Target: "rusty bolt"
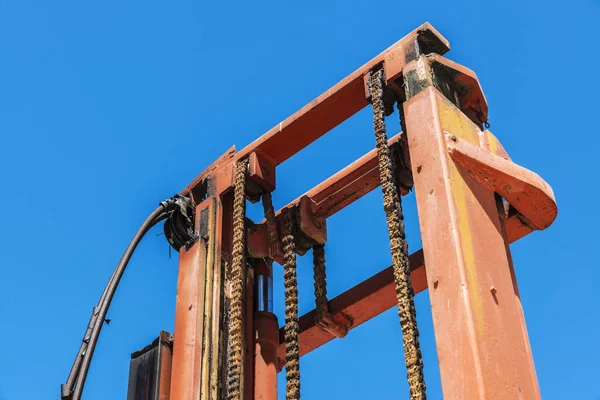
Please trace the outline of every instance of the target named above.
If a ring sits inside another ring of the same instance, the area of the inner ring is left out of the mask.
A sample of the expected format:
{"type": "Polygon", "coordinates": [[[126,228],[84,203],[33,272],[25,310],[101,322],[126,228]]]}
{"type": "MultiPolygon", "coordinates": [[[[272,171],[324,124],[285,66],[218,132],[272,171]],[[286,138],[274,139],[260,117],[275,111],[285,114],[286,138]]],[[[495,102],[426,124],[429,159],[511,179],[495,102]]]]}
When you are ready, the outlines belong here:
{"type": "Polygon", "coordinates": [[[437,278],[433,280],[433,284],[434,288],[437,288],[439,283],[439,281],[437,278]]]}
{"type": "Polygon", "coordinates": [[[452,135],[451,138],[452,141],[456,141],[457,139],[458,138],[454,135],[452,135]]]}
{"type": "Polygon", "coordinates": [[[490,293],[491,291],[492,295],[495,295],[497,292],[497,288],[496,290],[495,286],[491,286],[490,289],[490,293]]]}

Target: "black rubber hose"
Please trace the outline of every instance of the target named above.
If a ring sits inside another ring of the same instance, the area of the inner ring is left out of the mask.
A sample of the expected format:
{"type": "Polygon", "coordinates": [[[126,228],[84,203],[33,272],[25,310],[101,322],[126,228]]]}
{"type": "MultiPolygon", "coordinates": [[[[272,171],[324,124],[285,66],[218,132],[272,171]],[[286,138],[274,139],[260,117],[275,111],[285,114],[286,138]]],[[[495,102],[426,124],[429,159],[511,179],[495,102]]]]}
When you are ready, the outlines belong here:
{"type": "MultiPolygon", "coordinates": [[[[69,399],[73,390],[74,384],[79,373],[83,356],[88,346],[90,335],[100,307],[104,302],[108,288],[115,277],[116,269],[111,276],[104,289],[100,299],[97,304],[93,309],[86,330],[82,339],[82,342],[65,384],[61,385],[61,399],[69,399]]],[[[118,266],[121,262],[119,260],[118,266]]]]}
{"type": "Polygon", "coordinates": [[[148,217],[140,227],[133,238],[116,267],[104,290],[97,307],[95,307],[89,322],[83,341],[68,377],[67,382],[61,388],[62,399],[80,400],[81,396],[97,341],[109,307],[118,285],[126,267],[135,249],[148,230],[156,224],[167,217],[166,206],[167,202],[162,202],[148,217]]]}

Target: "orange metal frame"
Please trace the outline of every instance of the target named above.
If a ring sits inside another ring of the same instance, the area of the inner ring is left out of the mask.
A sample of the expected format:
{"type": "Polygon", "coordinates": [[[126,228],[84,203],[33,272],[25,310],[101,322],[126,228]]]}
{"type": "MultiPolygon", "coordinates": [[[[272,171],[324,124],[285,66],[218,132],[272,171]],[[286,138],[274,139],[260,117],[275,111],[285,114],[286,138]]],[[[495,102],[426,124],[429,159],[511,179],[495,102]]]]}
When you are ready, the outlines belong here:
{"type": "MultiPolygon", "coordinates": [[[[497,139],[481,125],[487,118],[487,105],[475,73],[441,56],[449,49],[449,43],[427,22],[240,151],[231,148],[180,192],[196,204],[197,230],[208,239],[181,250],[171,380],[170,400],[214,399],[219,388],[217,371],[223,338],[218,330],[227,293],[223,271],[231,253],[233,168],[239,159],[250,158],[247,192],[249,200],[258,201],[261,190],[274,191],[276,167],[370,103],[364,83],[374,68],[383,66],[388,86],[402,98],[407,134],[390,137],[390,145],[405,141],[417,202],[423,248],[410,256],[415,294],[429,289],[443,390],[446,398],[491,399],[540,398],[539,390],[508,244],[536,230],[546,229],[556,217],[557,209],[552,190],[538,175],[512,162],[497,139]],[[449,99],[444,87],[410,85],[428,81],[433,72],[447,76],[464,89],[458,99],[449,99]],[[210,210],[209,225],[200,216],[204,215],[210,210]],[[210,359],[204,353],[215,350],[210,359]]],[[[375,149],[283,208],[299,207],[302,232],[315,241],[326,241],[326,219],[380,185],[375,149]]],[[[283,336],[272,313],[252,311],[252,282],[247,289],[246,328],[246,398],[276,399],[276,373],[285,365],[283,336]]],[[[397,304],[391,266],[328,302],[332,316],[344,316],[352,322],[350,330],[397,304]]],[[[265,221],[248,226],[247,249],[249,259],[270,258],[281,263],[281,248],[269,248],[265,221]]],[[[335,338],[315,323],[314,311],[300,317],[300,352],[302,356],[335,338]]],[[[275,216],[280,222],[281,209],[275,216]]]]}

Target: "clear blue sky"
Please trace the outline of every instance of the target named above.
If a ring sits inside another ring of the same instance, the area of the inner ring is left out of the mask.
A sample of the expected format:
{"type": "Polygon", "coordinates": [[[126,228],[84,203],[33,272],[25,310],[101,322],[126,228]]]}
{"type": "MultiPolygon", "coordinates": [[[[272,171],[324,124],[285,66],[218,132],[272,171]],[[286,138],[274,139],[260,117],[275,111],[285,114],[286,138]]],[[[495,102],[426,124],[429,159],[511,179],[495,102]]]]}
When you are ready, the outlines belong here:
{"type": "MultiPolygon", "coordinates": [[[[477,71],[489,103],[491,127],[515,161],[537,172],[553,186],[559,206],[559,218],[548,231],[534,233],[512,246],[540,386],[545,399],[595,399],[599,398],[599,294],[597,140],[600,4],[597,0],[551,1],[447,1],[413,2],[304,1],[300,2],[104,1],[100,2],[0,0],[0,200],[4,214],[0,240],[0,324],[4,336],[0,370],[0,400],[56,399],[77,349],[91,310],[134,231],[159,201],[177,192],[233,143],[241,148],[423,22],[430,21],[453,45],[448,57],[477,71]]],[[[108,315],[114,321],[103,330],[84,395],[85,400],[125,398],[130,353],[149,343],[162,328],[172,332],[178,260],[168,258],[167,244],[157,227],[148,235],[132,259],[108,315]]],[[[301,360],[303,399],[387,399],[408,398],[396,310],[391,310],[301,360]]],[[[391,264],[379,189],[329,220],[328,253],[330,295],[336,295],[391,264]]],[[[371,117],[367,109],[279,168],[275,207],[285,204],[373,147],[371,117]]],[[[427,293],[416,296],[430,399],[442,397],[427,293]]],[[[300,313],[313,307],[310,256],[299,260],[300,313]]],[[[410,249],[421,248],[413,195],[405,200],[410,249]]],[[[276,310],[282,321],[283,295],[280,266],[275,269],[276,310]]],[[[398,130],[395,117],[388,122],[391,131],[398,130]]],[[[252,206],[249,215],[260,216],[260,209],[252,206]]],[[[280,374],[280,394],[284,387],[284,375],[280,374]]]]}

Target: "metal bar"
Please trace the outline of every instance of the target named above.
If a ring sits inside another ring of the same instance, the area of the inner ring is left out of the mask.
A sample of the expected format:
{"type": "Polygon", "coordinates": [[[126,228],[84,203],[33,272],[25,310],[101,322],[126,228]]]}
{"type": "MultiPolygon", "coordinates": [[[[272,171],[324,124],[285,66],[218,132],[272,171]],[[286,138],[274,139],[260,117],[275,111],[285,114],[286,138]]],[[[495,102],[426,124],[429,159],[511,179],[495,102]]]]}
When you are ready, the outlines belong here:
{"type": "Polygon", "coordinates": [[[226,257],[225,250],[229,249],[230,240],[224,238],[230,238],[232,224],[230,220],[232,216],[231,213],[225,213],[225,210],[230,211],[231,201],[231,197],[227,197],[223,199],[214,198],[215,214],[215,224],[214,233],[209,237],[209,241],[212,245],[214,254],[214,260],[211,266],[214,271],[212,315],[212,341],[210,344],[211,363],[210,372],[210,400],[221,400],[222,393],[220,377],[222,362],[222,358],[226,357],[226,342],[223,337],[224,303],[225,261],[229,261],[226,257]]]}
{"type": "Polygon", "coordinates": [[[221,263],[221,242],[224,217],[221,212],[220,202],[212,196],[196,206],[196,215],[195,228],[199,238],[191,247],[180,249],[180,257],[175,322],[175,337],[171,385],[171,400],[186,400],[192,398],[204,400],[217,400],[219,396],[219,359],[221,344],[220,335],[222,320],[221,308],[223,293],[223,283],[221,263]]]}
{"type": "Polygon", "coordinates": [[[536,229],[543,230],[550,226],[557,216],[557,206],[552,189],[540,176],[504,158],[494,154],[466,140],[455,137],[447,142],[449,153],[453,160],[469,171],[473,176],[503,198],[521,213],[523,217],[536,229]]]}
{"type": "MultiPolygon", "coordinates": [[[[421,45],[425,53],[434,52],[442,54],[449,50],[450,45],[447,40],[428,23],[425,23],[391,46],[322,94],[237,153],[231,160],[234,162],[247,157],[254,152],[258,152],[267,157],[277,166],[365,107],[369,104],[365,96],[363,77],[377,65],[385,63],[394,65],[389,70],[400,71],[406,62],[406,56],[413,47],[421,45]],[[425,34],[427,40],[416,44],[419,38],[425,34]]],[[[182,191],[182,195],[186,195],[196,187],[207,176],[207,172],[203,172],[182,191]]],[[[393,79],[392,75],[387,79],[393,79]]]]}
{"type": "Polygon", "coordinates": [[[495,399],[539,399],[540,395],[526,332],[522,310],[515,300],[517,293],[512,274],[509,248],[506,240],[504,211],[499,212],[499,198],[491,188],[469,174],[467,170],[453,161],[449,154],[448,140],[454,137],[476,144],[480,143],[478,127],[433,87],[428,87],[404,103],[404,107],[425,261],[428,267],[429,290],[444,398],[495,399]]]}
{"type": "Polygon", "coordinates": [[[159,338],[159,361],[158,365],[159,383],[158,390],[159,388],[158,399],[161,400],[167,400],[171,399],[170,395],[172,364],[172,357],[173,351],[172,347],[173,343],[173,335],[172,335],[165,331],[161,331],[159,338]]]}
{"type": "Polygon", "coordinates": [[[254,381],[255,351],[254,312],[254,270],[252,267],[248,267],[246,271],[245,305],[244,324],[245,324],[244,331],[245,336],[244,341],[245,361],[246,365],[245,370],[245,381],[244,398],[247,400],[254,400],[254,381]]]}
{"type": "Polygon", "coordinates": [[[211,386],[211,376],[217,367],[211,352],[218,337],[219,328],[218,323],[219,319],[215,319],[213,315],[215,311],[214,306],[214,302],[219,300],[220,292],[215,292],[215,288],[221,288],[218,284],[219,280],[220,270],[214,267],[216,264],[215,260],[220,258],[216,251],[216,206],[214,198],[210,198],[202,203],[202,211],[200,211],[200,220],[198,224],[198,230],[203,238],[201,240],[206,246],[207,252],[207,256],[204,289],[204,309],[202,315],[203,334],[202,343],[203,352],[202,356],[200,385],[201,389],[200,394],[200,400],[209,400],[214,397],[215,387],[214,382],[211,386]]]}
{"type": "Polygon", "coordinates": [[[206,270],[206,247],[203,242],[198,241],[188,250],[183,247],[180,251],[179,269],[175,317],[174,340],[171,391],[171,400],[177,400],[200,399],[200,378],[203,331],[202,314],[204,310],[204,277],[206,270]]]}

